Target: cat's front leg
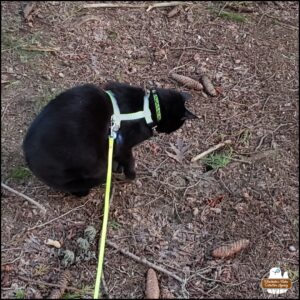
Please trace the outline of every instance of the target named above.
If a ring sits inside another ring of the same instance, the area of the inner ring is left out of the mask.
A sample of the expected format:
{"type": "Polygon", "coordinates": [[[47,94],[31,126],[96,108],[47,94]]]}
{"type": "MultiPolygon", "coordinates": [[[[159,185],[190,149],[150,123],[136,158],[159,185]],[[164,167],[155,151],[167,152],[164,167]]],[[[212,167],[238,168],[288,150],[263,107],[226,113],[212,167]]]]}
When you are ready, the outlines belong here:
{"type": "Polygon", "coordinates": [[[112,169],[114,173],[122,173],[123,171],[123,167],[121,163],[120,164],[119,160],[115,159],[113,160],[112,169]]]}
{"type": "Polygon", "coordinates": [[[127,178],[131,180],[135,179],[136,175],[135,168],[135,161],[131,149],[124,149],[124,151],[121,156],[120,158],[120,162],[121,164],[124,168],[124,173],[126,177],[127,178]]]}

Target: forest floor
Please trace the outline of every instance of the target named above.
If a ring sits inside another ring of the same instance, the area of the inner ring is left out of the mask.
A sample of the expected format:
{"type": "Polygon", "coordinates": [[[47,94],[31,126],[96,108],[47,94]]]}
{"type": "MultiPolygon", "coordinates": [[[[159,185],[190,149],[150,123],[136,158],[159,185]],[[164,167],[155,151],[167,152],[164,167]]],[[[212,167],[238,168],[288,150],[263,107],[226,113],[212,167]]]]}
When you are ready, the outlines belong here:
{"type": "MultiPolygon", "coordinates": [[[[88,196],[81,198],[67,196],[48,187],[33,176],[26,166],[21,147],[22,141],[30,123],[45,104],[61,91],[83,83],[92,83],[102,86],[110,79],[148,88],[154,86],[188,91],[193,97],[187,107],[200,118],[189,121],[178,131],[169,135],[157,135],[134,149],[137,175],[136,180],[129,182],[118,176],[113,177],[114,193],[110,210],[108,240],[123,249],[162,267],[183,280],[177,280],[163,272],[157,272],[162,298],[273,298],[260,285],[261,279],[269,277],[270,268],[277,267],[288,272],[294,286],[278,298],[298,298],[299,214],[299,152],[298,127],[299,115],[298,64],[299,52],[298,23],[299,3],[267,1],[247,2],[186,2],[173,17],[167,16],[173,7],[154,8],[148,11],[145,7],[83,8],[87,2],[50,1],[37,2],[28,16],[24,18],[25,2],[2,1],[1,52],[2,56],[1,79],[2,94],[1,119],[2,166],[1,173],[3,183],[37,201],[48,210],[44,216],[37,207],[2,187],[1,217],[1,298],[47,298],[65,270],[69,270],[71,281],[62,298],[92,298],[96,272],[97,242],[101,225],[104,191],[103,187],[95,188],[88,196]],[[172,71],[198,80],[202,74],[208,75],[219,92],[218,97],[212,97],[203,92],[191,90],[174,81],[169,75],[172,71]],[[218,259],[212,256],[212,249],[242,239],[249,239],[250,245],[232,257],[218,259]],[[232,141],[231,145],[221,149],[210,156],[211,160],[200,160],[190,163],[194,156],[227,139],[232,141]],[[88,225],[97,229],[97,236],[87,252],[77,244],[88,225]],[[183,145],[188,147],[181,162],[175,160],[170,153],[183,145]],[[71,264],[63,264],[61,253],[66,250],[75,252],[75,261],[71,264]],[[48,239],[59,241],[62,246],[60,250],[45,244],[48,239]]],[[[146,273],[149,267],[143,263],[137,262],[107,244],[104,271],[106,298],[144,298],[146,273]]],[[[138,1],[126,3],[143,5],[138,1]]]]}

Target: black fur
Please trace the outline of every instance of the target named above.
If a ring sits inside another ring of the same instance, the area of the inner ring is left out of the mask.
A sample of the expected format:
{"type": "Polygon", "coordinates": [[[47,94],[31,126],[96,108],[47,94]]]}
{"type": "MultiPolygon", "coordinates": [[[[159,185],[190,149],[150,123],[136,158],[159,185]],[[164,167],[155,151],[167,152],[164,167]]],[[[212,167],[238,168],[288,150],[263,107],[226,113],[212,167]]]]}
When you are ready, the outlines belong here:
{"type": "MultiPolygon", "coordinates": [[[[87,195],[91,188],[105,182],[107,167],[107,156],[108,138],[110,126],[110,118],[113,112],[111,102],[108,95],[104,91],[93,85],[83,85],[67,90],[48,103],[32,123],[24,139],[23,146],[26,161],[29,167],[37,177],[53,188],[80,196],[87,195]]],[[[128,179],[135,179],[134,160],[131,148],[153,136],[153,129],[143,119],[131,121],[122,121],[114,153],[114,170],[123,171],[128,179]]],[[[157,89],[161,110],[162,120],[156,124],[158,132],[170,133],[180,128],[186,119],[195,118],[193,114],[186,110],[184,103],[189,96],[187,94],[165,89],[157,89]]],[[[143,104],[144,90],[140,88],[118,83],[110,83],[104,88],[113,92],[117,100],[121,113],[129,113],[143,110],[143,104]]],[[[150,107],[152,114],[152,119],[156,120],[155,110],[152,95],[150,95],[150,107]]]]}

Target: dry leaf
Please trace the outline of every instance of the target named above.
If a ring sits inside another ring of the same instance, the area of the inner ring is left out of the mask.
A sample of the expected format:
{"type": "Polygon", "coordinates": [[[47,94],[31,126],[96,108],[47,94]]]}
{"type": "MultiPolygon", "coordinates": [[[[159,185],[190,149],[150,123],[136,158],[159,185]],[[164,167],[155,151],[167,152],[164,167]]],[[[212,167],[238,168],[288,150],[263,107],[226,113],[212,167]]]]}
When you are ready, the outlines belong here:
{"type": "Polygon", "coordinates": [[[5,265],[1,265],[1,273],[4,272],[12,272],[14,269],[14,265],[12,264],[3,264],[5,265]]]}
{"type": "Polygon", "coordinates": [[[203,88],[202,84],[199,82],[195,80],[185,76],[174,73],[172,73],[171,76],[173,79],[184,85],[189,88],[191,88],[197,90],[202,90],[203,88]]]}
{"type": "Polygon", "coordinates": [[[175,297],[167,288],[163,288],[161,292],[161,298],[164,299],[174,299],[175,297]]]}
{"type": "Polygon", "coordinates": [[[222,95],[224,92],[223,88],[220,86],[215,88],[217,94],[222,95]]]}
{"type": "Polygon", "coordinates": [[[244,239],[237,241],[225,246],[220,247],[214,250],[213,249],[212,256],[219,258],[223,258],[230,257],[234,255],[244,249],[247,248],[250,242],[248,239],[244,239]]]}
{"type": "Polygon", "coordinates": [[[203,75],[201,78],[202,83],[204,88],[209,95],[213,96],[217,96],[217,92],[214,87],[211,81],[208,77],[209,76],[203,75]]]}
{"type": "Polygon", "coordinates": [[[218,204],[223,200],[224,196],[225,195],[220,195],[218,196],[214,197],[216,198],[210,199],[208,200],[207,203],[210,207],[216,207],[217,203],[218,204]]]}
{"type": "Polygon", "coordinates": [[[1,287],[3,287],[7,288],[11,286],[12,282],[11,278],[9,273],[4,273],[3,277],[1,279],[1,287]]]}
{"type": "Polygon", "coordinates": [[[184,156],[186,152],[189,147],[189,145],[185,146],[184,145],[182,140],[181,139],[177,139],[177,143],[176,141],[177,147],[174,144],[170,143],[172,149],[175,153],[176,154],[169,153],[171,152],[166,151],[167,155],[175,160],[180,163],[182,163],[184,158],[184,156]]]}
{"type": "Polygon", "coordinates": [[[25,20],[29,21],[32,20],[32,16],[31,15],[33,11],[35,8],[37,2],[28,2],[25,7],[23,11],[24,16],[25,20]]]}
{"type": "Polygon", "coordinates": [[[56,248],[61,248],[61,246],[60,242],[55,240],[49,239],[48,239],[46,243],[46,245],[53,246],[56,248]]]}
{"type": "Polygon", "coordinates": [[[159,293],[160,295],[158,280],[155,272],[153,269],[149,269],[147,274],[147,278],[145,295],[145,299],[159,299],[159,293]]]}
{"type": "Polygon", "coordinates": [[[172,9],[171,9],[167,16],[170,18],[174,17],[176,15],[180,12],[181,8],[180,6],[176,6],[172,9]]]}

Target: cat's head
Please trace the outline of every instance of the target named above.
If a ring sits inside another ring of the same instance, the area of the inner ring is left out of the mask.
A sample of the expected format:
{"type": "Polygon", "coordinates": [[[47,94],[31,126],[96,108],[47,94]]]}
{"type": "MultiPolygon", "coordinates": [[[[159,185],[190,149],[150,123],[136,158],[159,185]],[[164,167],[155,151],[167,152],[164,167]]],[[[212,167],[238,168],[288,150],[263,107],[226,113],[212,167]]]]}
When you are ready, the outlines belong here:
{"type": "Polygon", "coordinates": [[[198,118],[198,117],[186,109],[185,105],[186,101],[190,99],[191,95],[185,92],[179,92],[174,90],[168,89],[156,89],[158,94],[161,112],[161,119],[158,124],[156,128],[157,132],[170,133],[177,130],[183,125],[186,120],[190,119],[194,119],[198,118]]]}

